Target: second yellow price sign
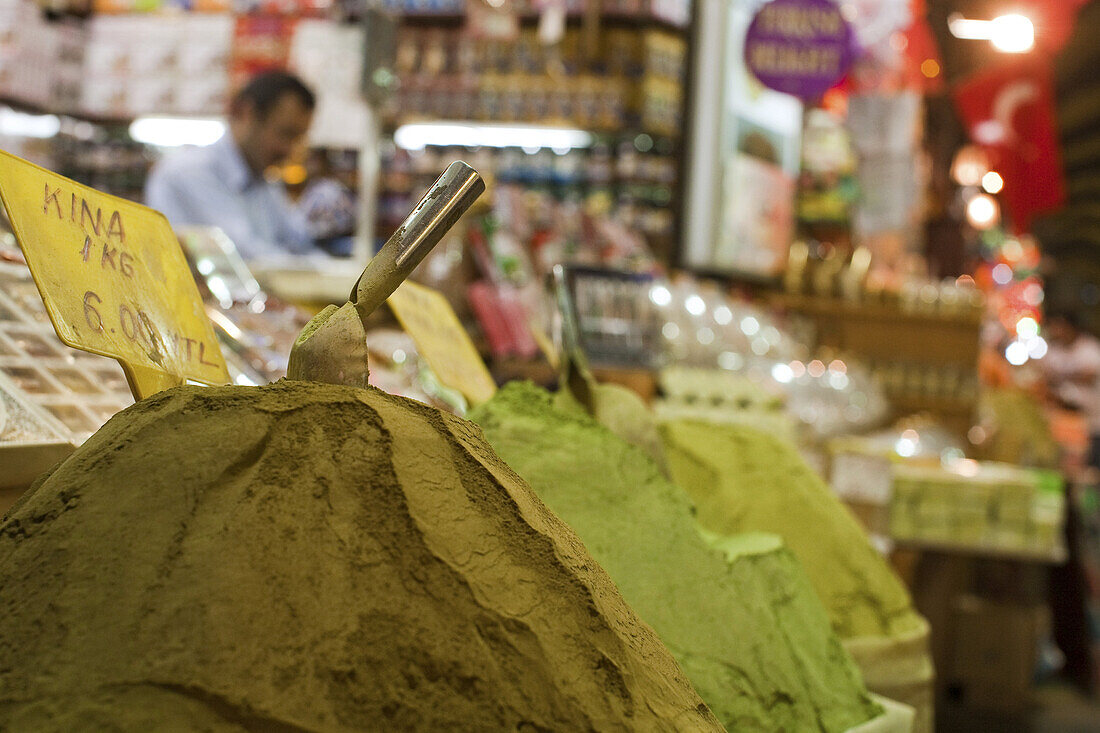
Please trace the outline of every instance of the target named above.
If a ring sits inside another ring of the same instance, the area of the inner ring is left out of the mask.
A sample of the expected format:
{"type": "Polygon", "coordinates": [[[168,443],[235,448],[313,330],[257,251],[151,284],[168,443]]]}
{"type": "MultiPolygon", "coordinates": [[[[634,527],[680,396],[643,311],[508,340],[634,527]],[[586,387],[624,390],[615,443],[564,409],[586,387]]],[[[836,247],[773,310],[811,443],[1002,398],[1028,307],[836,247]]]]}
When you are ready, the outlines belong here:
{"type": "Polygon", "coordinates": [[[387,302],[404,329],[415,342],[421,354],[442,383],[461,392],[471,404],[478,405],[488,400],[495,394],[496,384],[476,348],[446,298],[438,291],[406,280],[390,296],[387,302]]]}

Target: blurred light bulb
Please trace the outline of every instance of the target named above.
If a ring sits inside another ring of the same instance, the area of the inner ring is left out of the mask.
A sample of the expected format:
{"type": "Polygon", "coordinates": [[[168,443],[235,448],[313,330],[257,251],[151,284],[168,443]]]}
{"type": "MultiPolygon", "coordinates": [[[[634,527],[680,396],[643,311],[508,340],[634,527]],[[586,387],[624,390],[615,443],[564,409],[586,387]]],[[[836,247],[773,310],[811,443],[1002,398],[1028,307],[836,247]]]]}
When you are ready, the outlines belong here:
{"type": "Polygon", "coordinates": [[[895,451],[899,456],[908,457],[915,455],[917,446],[916,446],[915,442],[907,438],[901,438],[895,442],[895,451]]]}
{"type": "Polygon", "coordinates": [[[658,285],[651,288],[649,295],[651,301],[655,304],[662,307],[669,305],[671,302],[671,292],[665,287],[661,285],[658,285]]]}
{"type": "Polygon", "coordinates": [[[721,353],[718,358],[718,363],[721,368],[733,371],[739,370],[744,364],[744,359],[741,355],[734,352],[725,351],[721,353]]]}
{"type": "Polygon", "coordinates": [[[1001,263],[993,267],[992,272],[992,277],[995,283],[999,285],[1006,285],[1013,280],[1013,273],[1011,268],[1007,264],[1001,263]]]}
{"type": "Polygon", "coordinates": [[[1018,337],[1022,340],[1026,341],[1037,336],[1039,328],[1037,323],[1034,318],[1028,316],[1020,319],[1016,325],[1016,332],[1018,337]]]}
{"type": "Polygon", "coordinates": [[[951,168],[951,176],[960,186],[977,186],[980,182],[982,177],[988,170],[988,165],[985,153],[975,145],[968,145],[958,150],[953,160],[951,168]]]}
{"type": "Polygon", "coordinates": [[[978,475],[980,469],[980,465],[976,460],[964,458],[960,458],[952,464],[952,469],[960,475],[967,477],[973,477],[978,475]]]}
{"type": "Polygon", "coordinates": [[[1014,341],[1009,344],[1005,350],[1005,357],[1008,362],[1015,366],[1020,366],[1027,362],[1029,358],[1027,345],[1020,341],[1014,341]]]}
{"type": "Polygon", "coordinates": [[[1035,38],[1034,25],[1028,17],[1019,14],[1013,13],[1000,16],[991,21],[990,32],[990,40],[993,46],[1002,52],[1011,53],[1023,53],[1033,49],[1035,38]]]}
{"type": "Polygon", "coordinates": [[[1004,181],[1000,174],[994,171],[989,171],[982,176],[981,181],[982,188],[989,194],[997,194],[1003,189],[1004,181]]]}
{"type": "Polygon", "coordinates": [[[698,295],[690,295],[685,301],[685,308],[691,315],[698,316],[702,315],[706,309],[705,301],[698,295]]]}
{"type": "Polygon", "coordinates": [[[968,221],[974,228],[983,230],[988,229],[994,225],[999,217],[999,207],[995,199],[985,193],[974,196],[966,205],[966,216],[968,221]]]}
{"type": "Polygon", "coordinates": [[[1048,343],[1041,337],[1038,336],[1028,341],[1027,346],[1027,351],[1029,358],[1037,360],[1041,359],[1048,353],[1048,343]]]}

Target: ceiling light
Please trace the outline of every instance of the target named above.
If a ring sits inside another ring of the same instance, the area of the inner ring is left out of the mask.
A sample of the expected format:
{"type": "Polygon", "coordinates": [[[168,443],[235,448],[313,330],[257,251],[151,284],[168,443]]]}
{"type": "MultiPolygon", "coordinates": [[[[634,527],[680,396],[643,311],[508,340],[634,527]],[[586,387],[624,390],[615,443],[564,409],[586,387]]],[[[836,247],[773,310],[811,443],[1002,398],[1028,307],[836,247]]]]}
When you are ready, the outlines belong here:
{"type": "Polygon", "coordinates": [[[0,135],[15,137],[42,138],[51,138],[58,134],[60,127],[60,120],[55,114],[35,115],[17,111],[7,108],[0,108],[0,135]]]}
{"type": "Polygon", "coordinates": [[[955,37],[964,40],[990,40],[992,31],[990,21],[964,18],[959,13],[954,13],[948,19],[948,27],[951,34],[955,37]]]}
{"type": "Polygon", "coordinates": [[[1029,18],[1019,14],[1008,14],[995,18],[991,23],[992,34],[990,40],[993,46],[1002,52],[1011,53],[1025,53],[1033,48],[1035,39],[1034,26],[1029,18]]]}
{"type": "Polygon", "coordinates": [[[948,18],[948,29],[954,37],[965,40],[988,40],[998,50],[1008,53],[1022,53],[1033,49],[1035,37],[1034,26],[1030,19],[1025,16],[1015,13],[1006,14],[991,20],[966,19],[957,13],[948,18]]]}
{"type": "Polygon", "coordinates": [[[212,144],[222,137],[226,128],[225,123],[217,119],[170,117],[138,117],[129,127],[130,137],[137,142],[158,147],[174,147],[186,145],[205,146],[212,144]]]}
{"type": "Polygon", "coordinates": [[[528,125],[473,124],[458,122],[427,122],[403,124],[394,132],[394,141],[398,147],[407,150],[420,150],[428,146],[493,147],[497,148],[514,147],[536,150],[542,148],[558,150],[590,147],[594,141],[594,136],[589,132],[577,129],[528,125]]]}

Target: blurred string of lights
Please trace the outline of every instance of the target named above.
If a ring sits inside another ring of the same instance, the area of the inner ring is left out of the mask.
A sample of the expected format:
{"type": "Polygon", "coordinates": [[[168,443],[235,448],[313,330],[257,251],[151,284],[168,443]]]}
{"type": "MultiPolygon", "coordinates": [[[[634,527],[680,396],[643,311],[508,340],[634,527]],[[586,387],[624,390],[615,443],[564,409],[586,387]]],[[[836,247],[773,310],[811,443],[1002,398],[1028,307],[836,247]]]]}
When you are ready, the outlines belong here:
{"type": "Polygon", "coordinates": [[[951,175],[959,187],[959,202],[968,224],[978,233],[979,257],[973,276],[963,276],[958,280],[974,284],[985,293],[989,314],[1003,329],[1002,349],[1004,358],[1013,366],[1022,366],[1032,360],[1043,359],[1049,346],[1042,335],[1042,306],[1045,296],[1043,283],[1038,273],[1041,255],[1037,241],[1030,235],[1012,236],[1005,232],[996,195],[1003,189],[1004,181],[1000,174],[990,168],[987,157],[980,148],[968,144],[957,152],[952,164],[951,175]]]}
{"type": "MultiPolygon", "coordinates": [[[[1006,184],[1001,174],[992,169],[984,152],[978,146],[968,145],[957,151],[951,167],[951,175],[959,186],[959,203],[968,223],[979,235],[979,261],[972,276],[963,276],[985,292],[988,312],[1002,330],[998,346],[1008,364],[1018,367],[1046,356],[1048,345],[1042,334],[1042,305],[1046,294],[1038,271],[1041,255],[1037,242],[1029,235],[1009,236],[1002,227],[1000,206],[996,197],[1006,184]]],[[[1035,47],[1035,26],[1028,16],[1013,12],[987,20],[966,18],[955,12],[948,19],[949,32],[958,39],[987,41],[997,50],[1006,53],[1026,53],[1035,47]]]]}

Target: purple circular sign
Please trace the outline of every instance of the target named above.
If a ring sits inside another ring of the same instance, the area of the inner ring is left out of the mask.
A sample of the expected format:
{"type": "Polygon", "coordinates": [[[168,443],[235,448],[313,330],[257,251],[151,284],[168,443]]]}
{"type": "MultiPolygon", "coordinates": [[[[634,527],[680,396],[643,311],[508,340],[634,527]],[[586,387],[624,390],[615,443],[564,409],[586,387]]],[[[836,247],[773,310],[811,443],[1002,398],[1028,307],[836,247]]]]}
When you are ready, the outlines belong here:
{"type": "Polygon", "coordinates": [[[757,12],[747,31],[744,48],[745,63],[761,83],[770,88],[808,100],[816,100],[843,77],[853,60],[853,32],[832,0],[772,0],[757,12]]]}

